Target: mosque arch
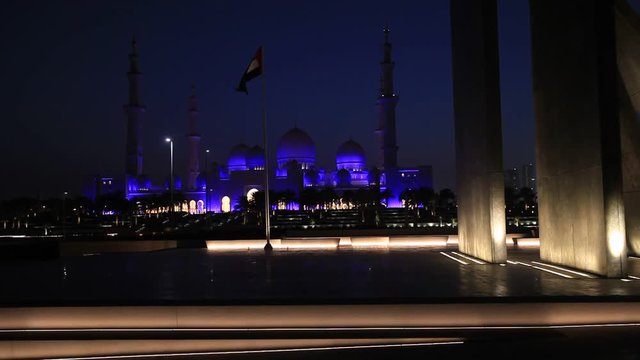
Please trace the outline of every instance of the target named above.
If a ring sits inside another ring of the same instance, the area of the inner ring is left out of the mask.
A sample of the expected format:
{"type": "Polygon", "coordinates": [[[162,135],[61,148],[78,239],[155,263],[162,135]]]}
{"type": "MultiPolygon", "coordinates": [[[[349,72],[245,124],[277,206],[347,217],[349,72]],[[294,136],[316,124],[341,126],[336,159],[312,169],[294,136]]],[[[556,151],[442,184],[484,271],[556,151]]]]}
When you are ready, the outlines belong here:
{"type": "Polygon", "coordinates": [[[221,211],[227,213],[225,212],[230,212],[231,208],[231,200],[229,196],[223,196],[221,200],[221,211]]]}
{"type": "Polygon", "coordinates": [[[254,199],[255,193],[257,193],[259,190],[256,188],[252,188],[247,192],[246,196],[248,201],[252,201],[254,199]]]}

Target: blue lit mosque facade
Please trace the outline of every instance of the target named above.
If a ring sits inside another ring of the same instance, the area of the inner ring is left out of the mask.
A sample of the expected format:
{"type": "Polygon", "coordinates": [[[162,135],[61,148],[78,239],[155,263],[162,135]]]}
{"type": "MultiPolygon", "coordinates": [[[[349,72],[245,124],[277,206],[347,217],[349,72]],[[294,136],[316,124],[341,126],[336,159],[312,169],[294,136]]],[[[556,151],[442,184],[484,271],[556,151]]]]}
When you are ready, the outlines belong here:
{"type": "MultiPolygon", "coordinates": [[[[378,144],[378,157],[376,166],[367,167],[367,157],[362,146],[352,139],[346,139],[337,149],[334,168],[326,169],[316,164],[316,148],[311,136],[296,126],[283,134],[276,146],[276,164],[269,166],[269,190],[277,192],[289,191],[297,196],[307,188],[320,189],[331,187],[340,195],[349,190],[367,189],[388,190],[393,194],[383,202],[384,207],[403,207],[400,196],[403,191],[423,187],[433,188],[431,165],[408,168],[398,166],[395,121],[395,108],[399,99],[393,91],[393,65],[388,29],[384,30],[384,57],[381,63],[381,88],[377,101],[378,125],[375,131],[378,144]]],[[[235,145],[230,151],[225,164],[210,163],[201,172],[200,159],[202,152],[200,145],[201,135],[197,132],[198,107],[196,95],[194,90],[189,98],[187,130],[188,164],[184,183],[176,176],[172,187],[182,195],[174,210],[196,213],[233,211],[243,197],[251,199],[256,191],[264,191],[265,153],[260,145],[251,146],[244,144],[235,145]]],[[[129,58],[129,103],[124,106],[127,122],[125,194],[129,201],[168,192],[170,184],[155,187],[142,171],[142,122],[145,109],[138,96],[140,74],[135,40],[129,58]]],[[[300,208],[297,203],[277,204],[278,208],[296,210],[300,208]]],[[[340,201],[335,204],[336,209],[349,206],[340,201]]]]}

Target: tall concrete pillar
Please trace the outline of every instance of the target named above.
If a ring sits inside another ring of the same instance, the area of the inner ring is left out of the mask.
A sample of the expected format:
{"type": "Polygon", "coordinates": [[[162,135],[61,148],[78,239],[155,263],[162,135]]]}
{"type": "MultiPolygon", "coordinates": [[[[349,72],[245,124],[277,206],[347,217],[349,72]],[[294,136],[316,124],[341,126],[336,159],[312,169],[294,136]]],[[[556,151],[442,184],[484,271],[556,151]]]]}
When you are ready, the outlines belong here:
{"type": "Polygon", "coordinates": [[[620,277],[626,274],[626,254],[624,208],[622,193],[622,181],[616,57],[615,46],[614,6],[612,0],[530,0],[532,39],[532,54],[538,184],[540,240],[540,256],[545,261],[577,268],[609,277],[620,277]]]}
{"type": "Polygon", "coordinates": [[[623,178],[623,184],[626,232],[628,249],[631,254],[640,255],[640,124],[637,117],[640,112],[640,17],[625,0],[617,0],[616,5],[616,50],[618,69],[621,77],[620,94],[620,107],[623,178]]]}
{"type": "Polygon", "coordinates": [[[632,105],[628,94],[621,80],[620,89],[620,113],[621,143],[623,175],[623,191],[626,233],[628,252],[636,256],[640,255],[640,125],[637,121],[637,112],[632,105]]]}
{"type": "Polygon", "coordinates": [[[506,261],[504,183],[502,159],[502,136],[499,79],[499,66],[496,0],[450,0],[452,34],[454,106],[457,174],[459,247],[462,252],[489,262],[502,263],[506,261]]]}

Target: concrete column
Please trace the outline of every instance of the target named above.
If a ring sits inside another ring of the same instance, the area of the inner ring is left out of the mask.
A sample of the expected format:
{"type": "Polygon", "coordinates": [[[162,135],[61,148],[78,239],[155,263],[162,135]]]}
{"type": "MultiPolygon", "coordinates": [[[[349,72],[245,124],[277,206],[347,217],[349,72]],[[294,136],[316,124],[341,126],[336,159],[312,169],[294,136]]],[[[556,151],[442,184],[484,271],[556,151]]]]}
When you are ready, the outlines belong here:
{"type": "Polygon", "coordinates": [[[462,252],[489,262],[501,263],[506,262],[504,184],[502,157],[502,136],[499,79],[499,65],[497,23],[497,8],[495,0],[450,0],[451,9],[453,77],[457,175],[459,247],[462,252]]]}
{"type": "Polygon", "coordinates": [[[621,77],[620,93],[620,107],[623,178],[623,185],[627,244],[629,252],[637,256],[640,255],[640,125],[637,114],[640,113],[640,17],[625,0],[618,0],[616,4],[616,49],[618,69],[621,77]]]}
{"type": "Polygon", "coordinates": [[[625,215],[626,234],[628,251],[632,254],[637,256],[640,255],[640,127],[636,119],[636,114],[626,91],[621,80],[620,89],[620,116],[621,138],[624,207],[625,215]]]}
{"type": "Polygon", "coordinates": [[[540,238],[540,256],[545,261],[577,268],[609,277],[620,277],[626,274],[626,251],[620,144],[620,124],[618,114],[618,92],[615,44],[614,7],[612,0],[531,0],[530,5],[531,13],[533,78],[536,127],[536,154],[537,160],[540,238]]]}

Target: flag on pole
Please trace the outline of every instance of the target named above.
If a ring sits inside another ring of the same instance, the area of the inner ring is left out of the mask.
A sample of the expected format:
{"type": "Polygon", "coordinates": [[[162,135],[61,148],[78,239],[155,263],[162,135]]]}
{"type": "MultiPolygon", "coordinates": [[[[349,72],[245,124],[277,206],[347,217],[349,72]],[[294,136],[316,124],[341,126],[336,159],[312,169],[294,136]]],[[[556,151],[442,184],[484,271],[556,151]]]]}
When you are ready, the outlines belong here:
{"type": "Polygon", "coordinates": [[[247,91],[246,83],[262,74],[263,67],[262,64],[262,47],[259,47],[255,55],[252,59],[242,77],[236,91],[244,92],[248,95],[248,89],[247,91]]]}

